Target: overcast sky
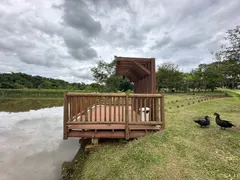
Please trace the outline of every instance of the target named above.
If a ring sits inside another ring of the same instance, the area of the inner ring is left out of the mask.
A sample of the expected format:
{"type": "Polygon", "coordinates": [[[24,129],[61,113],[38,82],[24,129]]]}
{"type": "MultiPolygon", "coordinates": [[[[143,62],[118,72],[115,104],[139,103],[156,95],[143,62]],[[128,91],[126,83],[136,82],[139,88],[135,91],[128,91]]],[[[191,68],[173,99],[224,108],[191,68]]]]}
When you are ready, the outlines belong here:
{"type": "Polygon", "coordinates": [[[132,0],[90,0],[86,1],[74,0],[0,0],[0,73],[9,72],[21,72],[30,74],[62,79],[71,82],[81,82],[90,83],[92,79],[92,75],[90,68],[95,65],[97,60],[102,59],[109,62],[116,56],[151,57],[156,58],[156,64],[158,65],[164,62],[173,62],[179,65],[181,70],[188,71],[196,67],[200,63],[208,63],[212,61],[212,57],[211,52],[215,52],[219,49],[226,31],[240,25],[240,0],[151,0],[146,1],[132,0]]]}

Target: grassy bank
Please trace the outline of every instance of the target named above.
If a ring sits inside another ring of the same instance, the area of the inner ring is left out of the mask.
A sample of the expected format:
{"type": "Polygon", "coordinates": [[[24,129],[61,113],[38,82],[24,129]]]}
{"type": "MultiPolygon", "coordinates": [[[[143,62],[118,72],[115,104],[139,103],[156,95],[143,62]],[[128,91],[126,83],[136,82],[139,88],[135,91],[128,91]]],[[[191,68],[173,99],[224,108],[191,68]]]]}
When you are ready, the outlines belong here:
{"type": "MultiPolygon", "coordinates": [[[[179,108],[169,109],[166,112],[166,128],[163,132],[150,135],[136,141],[131,142],[124,146],[115,147],[109,146],[99,149],[93,150],[85,161],[82,168],[82,160],[75,164],[72,179],[104,180],[117,179],[130,179],[134,180],[149,179],[164,179],[168,180],[177,179],[209,179],[240,179],[240,128],[239,130],[240,121],[239,116],[240,100],[236,98],[224,98],[204,102],[179,108]],[[222,130],[216,125],[213,114],[214,112],[218,112],[222,118],[231,120],[237,127],[226,130],[222,130]],[[209,128],[199,128],[192,120],[198,117],[202,117],[208,114],[212,120],[209,128]]],[[[184,97],[166,97],[166,102],[169,100],[183,98],[184,97]]]]}
{"type": "Polygon", "coordinates": [[[0,89],[0,98],[18,98],[25,97],[23,98],[30,97],[35,97],[39,98],[43,97],[62,98],[65,92],[92,92],[94,91],[78,90],[74,90],[56,89],[0,89]]]}

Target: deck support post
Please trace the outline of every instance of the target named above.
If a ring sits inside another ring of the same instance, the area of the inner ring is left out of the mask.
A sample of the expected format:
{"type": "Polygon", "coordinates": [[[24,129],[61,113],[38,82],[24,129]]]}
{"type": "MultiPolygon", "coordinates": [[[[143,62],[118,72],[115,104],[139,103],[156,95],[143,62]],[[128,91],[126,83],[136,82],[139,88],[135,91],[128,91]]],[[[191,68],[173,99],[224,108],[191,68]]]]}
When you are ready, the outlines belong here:
{"type": "Polygon", "coordinates": [[[79,143],[83,152],[85,151],[85,147],[87,146],[88,143],[89,145],[90,139],[84,138],[83,139],[79,139],[79,143]]]}
{"type": "Polygon", "coordinates": [[[97,143],[98,145],[98,138],[93,137],[91,140],[92,144],[96,145],[97,143]]]}

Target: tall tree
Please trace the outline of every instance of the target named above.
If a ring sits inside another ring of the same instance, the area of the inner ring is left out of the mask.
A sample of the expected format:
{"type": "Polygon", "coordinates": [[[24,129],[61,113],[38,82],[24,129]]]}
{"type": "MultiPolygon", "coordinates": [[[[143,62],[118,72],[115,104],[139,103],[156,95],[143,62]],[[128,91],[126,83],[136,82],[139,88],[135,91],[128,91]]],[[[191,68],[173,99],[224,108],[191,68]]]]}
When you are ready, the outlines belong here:
{"type": "Polygon", "coordinates": [[[212,90],[210,91],[214,91],[215,88],[220,86],[221,84],[222,79],[221,68],[221,64],[219,62],[215,62],[207,65],[205,65],[205,68],[203,72],[203,78],[205,89],[205,90],[210,89],[212,90]]]}
{"type": "Polygon", "coordinates": [[[240,83],[240,63],[236,62],[238,61],[233,60],[229,59],[231,60],[226,60],[221,62],[222,67],[222,71],[221,69],[223,79],[222,82],[223,82],[222,85],[223,86],[230,88],[236,88],[240,83]]]}
{"type": "Polygon", "coordinates": [[[132,90],[133,88],[133,84],[127,79],[123,79],[122,77],[118,76],[117,77],[115,73],[116,67],[116,60],[115,58],[112,62],[108,63],[102,60],[98,61],[96,66],[92,68],[91,69],[91,70],[93,73],[94,80],[100,84],[105,86],[105,91],[108,92],[113,92],[122,91],[124,92],[128,90],[132,90]]]}
{"type": "Polygon", "coordinates": [[[162,65],[158,66],[158,68],[156,74],[156,82],[158,91],[160,91],[160,89],[165,88],[169,90],[171,90],[176,89],[176,90],[180,89],[183,81],[183,73],[179,71],[179,66],[174,64],[175,63],[163,63],[162,65]]]}
{"type": "Polygon", "coordinates": [[[108,63],[102,60],[100,60],[98,61],[96,66],[92,68],[91,69],[95,81],[100,84],[105,84],[108,78],[114,74],[115,72],[116,63],[116,59],[115,58],[112,62],[108,63]]]}
{"type": "Polygon", "coordinates": [[[215,53],[215,59],[220,62],[222,62],[221,67],[222,65],[222,74],[223,78],[222,81],[223,85],[229,88],[236,88],[239,84],[240,86],[240,26],[236,26],[236,28],[228,30],[225,38],[228,42],[228,45],[222,45],[221,48],[222,48],[219,52],[215,53]]]}
{"type": "Polygon", "coordinates": [[[226,39],[228,40],[230,44],[228,45],[230,46],[226,46],[224,52],[223,50],[223,54],[226,60],[234,60],[238,62],[239,64],[240,62],[240,26],[236,26],[236,28],[229,30],[228,30],[226,39]]]}

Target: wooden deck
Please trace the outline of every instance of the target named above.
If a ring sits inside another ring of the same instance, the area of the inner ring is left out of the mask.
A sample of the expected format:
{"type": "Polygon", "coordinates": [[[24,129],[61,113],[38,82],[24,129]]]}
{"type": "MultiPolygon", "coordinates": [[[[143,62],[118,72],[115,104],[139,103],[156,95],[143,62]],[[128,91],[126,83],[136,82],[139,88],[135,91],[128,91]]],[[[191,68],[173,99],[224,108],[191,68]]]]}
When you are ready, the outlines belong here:
{"type": "MultiPolygon", "coordinates": [[[[114,106],[96,105],[95,107],[95,105],[87,109],[87,116],[84,112],[77,114],[77,118],[76,116],[73,116],[71,121],[76,122],[100,122],[125,122],[125,120],[126,118],[124,113],[126,112],[125,107],[126,106],[120,106],[112,107],[114,106]]],[[[129,114],[128,114],[130,122],[132,121],[135,122],[139,122],[144,121],[145,117],[143,115],[142,121],[140,116],[141,115],[134,110],[133,111],[131,106],[129,106],[128,111],[129,109],[129,114]]],[[[146,120],[148,120],[147,118],[146,116],[146,120]]]]}
{"type": "Polygon", "coordinates": [[[122,94],[90,94],[92,93],[78,94],[66,94],[64,102],[64,139],[71,137],[75,137],[85,139],[94,138],[123,138],[128,139],[141,137],[149,133],[155,132],[164,129],[164,125],[163,102],[160,98],[162,98],[162,94],[154,95],[141,95],[140,99],[136,94],[132,95],[122,94]],[[149,112],[142,113],[139,109],[147,110],[145,109],[150,108],[149,112]]]}

